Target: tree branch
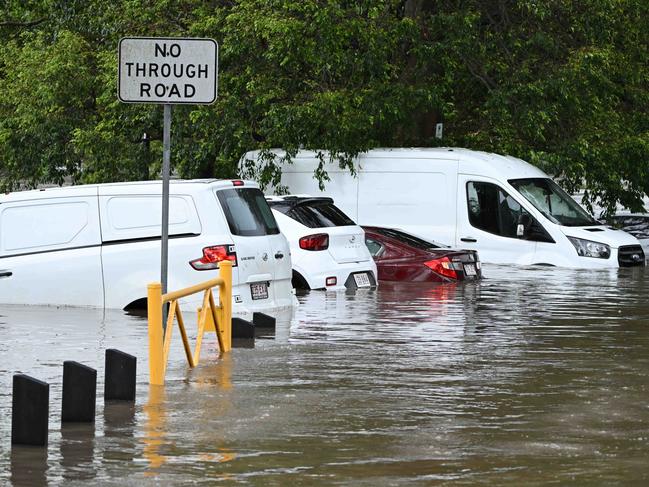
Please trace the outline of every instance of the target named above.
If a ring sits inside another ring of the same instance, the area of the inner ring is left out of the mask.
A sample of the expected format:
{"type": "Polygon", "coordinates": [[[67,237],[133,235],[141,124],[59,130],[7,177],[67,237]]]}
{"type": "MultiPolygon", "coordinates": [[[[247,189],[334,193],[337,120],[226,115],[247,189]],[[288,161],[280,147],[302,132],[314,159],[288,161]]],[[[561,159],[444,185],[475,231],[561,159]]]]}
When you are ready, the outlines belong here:
{"type": "Polygon", "coordinates": [[[29,28],[36,26],[48,20],[48,16],[40,19],[32,21],[27,22],[15,21],[11,20],[5,21],[0,22],[0,28],[5,27],[29,28]]]}

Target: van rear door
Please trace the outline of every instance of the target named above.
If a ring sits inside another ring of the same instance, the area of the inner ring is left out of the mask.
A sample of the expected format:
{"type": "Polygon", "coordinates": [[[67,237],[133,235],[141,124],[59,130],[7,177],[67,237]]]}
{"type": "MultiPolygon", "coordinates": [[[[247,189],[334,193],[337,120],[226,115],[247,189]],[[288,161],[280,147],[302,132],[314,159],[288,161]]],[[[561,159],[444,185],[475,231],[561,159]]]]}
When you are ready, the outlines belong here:
{"type": "Polygon", "coordinates": [[[235,281],[240,284],[234,292],[236,302],[238,296],[245,303],[262,307],[284,297],[278,287],[279,282],[290,282],[291,274],[290,252],[287,241],[280,231],[262,192],[256,186],[242,186],[228,188],[217,188],[215,192],[229,226],[237,256],[237,266],[234,271],[239,275],[235,281]]]}

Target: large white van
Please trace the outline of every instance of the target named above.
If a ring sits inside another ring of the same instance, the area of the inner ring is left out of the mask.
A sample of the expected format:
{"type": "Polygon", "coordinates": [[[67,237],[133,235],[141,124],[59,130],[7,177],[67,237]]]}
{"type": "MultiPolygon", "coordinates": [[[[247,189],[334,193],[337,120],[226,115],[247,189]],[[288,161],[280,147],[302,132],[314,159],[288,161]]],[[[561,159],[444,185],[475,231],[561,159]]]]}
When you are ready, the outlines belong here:
{"type": "MultiPolygon", "coordinates": [[[[161,181],[76,186],[0,194],[0,303],[88,306],[125,309],[145,304],[148,283],[160,281],[161,181]]],[[[256,183],[236,180],[193,180],[170,182],[168,289],[173,290],[189,286],[218,276],[218,262],[225,259],[233,261],[233,314],[246,315],[254,311],[274,312],[292,307],[295,299],[292,291],[290,251],[287,240],[280,232],[268,204],[256,183]]],[[[186,302],[200,305],[202,296],[196,296],[186,302]]]]}
{"type": "MultiPolygon", "coordinates": [[[[425,149],[375,149],[362,154],[356,160],[357,176],[333,163],[326,163],[324,167],[330,179],[321,193],[313,172],[320,164],[316,152],[299,151],[292,164],[283,164],[281,183],[294,193],[326,194],[334,198],[340,208],[359,224],[396,228],[424,238],[463,248],[478,250],[482,261],[496,263],[535,264],[590,268],[644,265],[644,255],[637,239],[627,233],[612,229],[597,222],[541,170],[517,158],[456,148],[429,148],[425,149]]],[[[248,152],[241,160],[242,171],[258,159],[259,152],[248,152]]]]}

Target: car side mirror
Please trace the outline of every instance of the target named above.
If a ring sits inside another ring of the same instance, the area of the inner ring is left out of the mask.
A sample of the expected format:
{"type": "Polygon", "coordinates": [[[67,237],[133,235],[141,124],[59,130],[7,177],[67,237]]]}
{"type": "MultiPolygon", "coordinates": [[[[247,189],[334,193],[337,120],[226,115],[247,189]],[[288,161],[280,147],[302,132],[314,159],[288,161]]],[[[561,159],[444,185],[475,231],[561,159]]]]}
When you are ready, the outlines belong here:
{"type": "Polygon", "coordinates": [[[522,212],[518,219],[517,232],[517,237],[523,238],[527,234],[532,223],[532,219],[530,215],[522,212]]]}

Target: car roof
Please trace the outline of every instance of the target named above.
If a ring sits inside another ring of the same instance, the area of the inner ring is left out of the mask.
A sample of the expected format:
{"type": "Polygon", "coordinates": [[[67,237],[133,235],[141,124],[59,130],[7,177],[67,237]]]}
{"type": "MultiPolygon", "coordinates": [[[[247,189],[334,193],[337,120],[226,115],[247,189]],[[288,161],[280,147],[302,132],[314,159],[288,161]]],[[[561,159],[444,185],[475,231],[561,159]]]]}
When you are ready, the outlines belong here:
{"type": "MultiPolygon", "coordinates": [[[[146,181],[134,181],[62,186],[48,187],[30,190],[12,192],[4,194],[0,194],[0,203],[14,201],[75,196],[96,196],[100,188],[104,189],[117,188],[146,188],[150,191],[153,187],[162,185],[162,180],[150,180],[146,181]]],[[[181,187],[185,190],[203,188],[210,185],[216,188],[225,188],[233,186],[234,181],[243,181],[235,187],[259,187],[257,182],[233,179],[193,179],[189,180],[181,179],[172,179],[170,182],[170,187],[177,188],[181,187]]]]}
{"type": "MultiPolygon", "coordinates": [[[[476,170],[480,174],[493,177],[498,180],[507,179],[538,178],[550,177],[539,168],[521,159],[512,156],[455,147],[416,148],[375,148],[359,154],[355,160],[365,172],[381,172],[394,170],[394,160],[408,160],[424,172],[434,168],[435,161],[439,160],[446,161],[453,160],[457,161],[459,171],[471,174],[476,170]]],[[[326,172],[344,172],[349,170],[341,166],[335,161],[330,160],[330,154],[326,151],[300,150],[294,157],[292,163],[282,162],[282,170],[289,172],[301,172],[306,168],[313,170],[320,166],[322,154],[327,160],[325,166],[326,172]]],[[[257,161],[261,151],[251,151],[243,155],[242,160],[248,160],[257,161]]],[[[273,153],[282,158],[286,155],[286,151],[279,149],[270,149],[273,153]]]]}

